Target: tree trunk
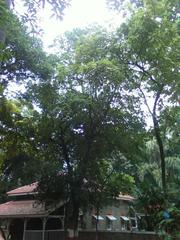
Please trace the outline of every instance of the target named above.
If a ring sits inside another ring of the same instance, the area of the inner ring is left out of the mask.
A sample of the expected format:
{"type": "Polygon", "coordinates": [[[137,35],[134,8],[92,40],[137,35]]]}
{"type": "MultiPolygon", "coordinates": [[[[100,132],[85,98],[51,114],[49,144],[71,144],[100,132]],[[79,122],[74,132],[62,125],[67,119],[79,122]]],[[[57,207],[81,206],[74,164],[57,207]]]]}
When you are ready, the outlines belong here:
{"type": "Polygon", "coordinates": [[[0,28],[0,43],[2,46],[5,42],[5,30],[2,28],[0,28]]]}
{"type": "Polygon", "coordinates": [[[96,211],[97,209],[96,216],[97,214],[96,225],[96,238],[94,239],[98,240],[99,238],[98,228],[99,216],[100,211],[99,204],[97,204],[97,208],[96,211]]]}
{"type": "Polygon", "coordinates": [[[162,187],[165,194],[166,192],[166,171],[165,156],[163,142],[161,137],[159,124],[156,113],[158,101],[159,101],[163,87],[163,85],[157,92],[152,111],[151,110],[148,103],[145,95],[142,89],[139,86],[139,89],[142,94],[146,105],[150,114],[151,114],[153,122],[154,132],[154,133],[159,150],[161,166],[161,177],[162,187]]]}
{"type": "Polygon", "coordinates": [[[162,187],[165,194],[166,192],[166,173],[165,156],[163,142],[161,137],[159,124],[158,121],[156,114],[156,111],[157,103],[160,97],[161,92],[159,91],[156,96],[154,104],[152,118],[153,118],[154,132],[157,143],[159,149],[161,165],[161,173],[162,187]]]}
{"type": "Polygon", "coordinates": [[[75,240],[79,239],[78,238],[78,226],[79,212],[79,208],[76,204],[76,208],[74,205],[73,210],[73,221],[72,219],[73,223],[73,238],[70,239],[75,240]]]}
{"type": "Polygon", "coordinates": [[[64,207],[64,228],[65,236],[65,240],[67,240],[68,236],[67,231],[68,233],[68,200],[66,199],[64,207]]]}
{"type": "MultiPolygon", "coordinates": [[[[5,43],[5,37],[6,35],[5,31],[5,27],[4,26],[0,26],[0,43],[3,44],[5,43]]],[[[10,9],[10,1],[8,0],[3,1],[5,2],[2,1],[1,5],[4,5],[2,6],[8,9],[10,9]]],[[[2,16],[1,16],[2,18],[4,17],[2,16]]]]}
{"type": "Polygon", "coordinates": [[[161,172],[162,186],[165,193],[166,191],[166,172],[165,159],[164,148],[162,140],[160,135],[160,131],[158,122],[156,118],[154,117],[153,116],[154,130],[155,136],[158,146],[160,155],[161,165],[161,172]]]}
{"type": "MultiPolygon", "coordinates": [[[[0,49],[4,46],[6,37],[6,28],[5,24],[6,24],[5,22],[3,27],[3,25],[0,25],[0,49]]],[[[3,0],[0,7],[4,7],[8,9],[10,9],[10,0],[5,0],[4,2],[3,0]]],[[[0,57],[0,70],[1,68],[1,55],[0,57]]],[[[3,16],[0,16],[1,17],[5,19],[7,17],[3,16]]]]}

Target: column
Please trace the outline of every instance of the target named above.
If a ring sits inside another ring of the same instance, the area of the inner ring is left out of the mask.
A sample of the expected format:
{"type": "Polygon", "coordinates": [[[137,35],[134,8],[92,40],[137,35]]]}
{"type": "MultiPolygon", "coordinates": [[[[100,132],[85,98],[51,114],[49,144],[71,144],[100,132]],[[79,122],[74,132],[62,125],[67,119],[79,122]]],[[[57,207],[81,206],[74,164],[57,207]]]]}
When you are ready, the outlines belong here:
{"type": "Polygon", "coordinates": [[[45,218],[43,218],[43,229],[42,236],[42,240],[45,240],[45,231],[46,223],[47,219],[45,218]]]}
{"type": "Polygon", "coordinates": [[[10,235],[10,226],[11,220],[8,219],[7,222],[7,231],[5,233],[6,239],[7,237],[7,240],[10,235]]]}
{"type": "Polygon", "coordinates": [[[64,221],[64,216],[62,217],[61,215],[59,218],[61,222],[62,226],[62,229],[63,231],[65,226],[64,221]]]}
{"type": "Polygon", "coordinates": [[[25,240],[26,230],[27,223],[27,219],[24,219],[24,223],[23,236],[23,240],[25,240]]]}

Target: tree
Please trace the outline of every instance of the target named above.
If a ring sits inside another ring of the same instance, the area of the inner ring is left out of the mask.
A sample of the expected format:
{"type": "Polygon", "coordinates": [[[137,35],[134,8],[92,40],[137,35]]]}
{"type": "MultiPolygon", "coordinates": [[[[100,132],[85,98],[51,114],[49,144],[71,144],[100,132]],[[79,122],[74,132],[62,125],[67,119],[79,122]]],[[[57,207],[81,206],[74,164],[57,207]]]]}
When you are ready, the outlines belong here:
{"type": "Polygon", "coordinates": [[[70,1],[58,1],[23,1],[28,13],[18,18],[13,12],[13,7],[16,7],[16,3],[12,1],[1,1],[0,4],[0,82],[0,107],[1,115],[0,119],[1,133],[0,151],[1,169],[2,173],[1,177],[2,191],[4,192],[11,187],[15,187],[19,185],[26,184],[34,180],[38,176],[38,171],[31,170],[35,167],[38,170],[38,165],[41,161],[38,159],[35,163],[35,158],[31,157],[34,155],[31,138],[33,137],[34,127],[31,114],[33,114],[32,105],[25,103],[19,93],[16,93],[16,96],[10,96],[8,91],[10,86],[18,85],[19,84],[25,88],[27,84],[34,83],[43,79],[51,78],[53,71],[52,63],[56,61],[53,56],[47,57],[46,53],[42,50],[42,42],[31,34],[25,25],[32,24],[33,29],[37,30],[37,24],[36,19],[39,7],[44,7],[45,3],[52,5],[53,14],[62,19],[64,10],[69,5],[70,1]],[[11,99],[13,98],[20,98],[17,100],[11,99]],[[33,172],[35,173],[33,177],[33,172]]]}
{"type": "Polygon", "coordinates": [[[153,121],[153,128],[154,134],[159,150],[161,162],[162,187],[166,193],[166,178],[165,155],[164,146],[159,118],[162,111],[167,103],[176,104],[177,102],[177,96],[178,80],[179,76],[178,69],[179,35],[178,28],[178,14],[177,1],[170,2],[164,1],[159,1],[152,5],[150,1],[143,1],[143,8],[137,9],[131,19],[121,27],[117,34],[115,41],[113,44],[113,55],[122,63],[128,65],[131,73],[131,86],[133,89],[137,89],[144,102],[153,121]]]}
{"type": "MultiPolygon", "coordinates": [[[[7,1],[3,1],[1,4],[1,6],[0,15],[4,17],[0,19],[0,44],[3,45],[5,41],[5,31],[4,26],[5,28],[4,24],[7,19],[8,14],[7,13],[8,2],[7,1]]],[[[2,49],[2,46],[1,47],[2,49]]]]}
{"type": "Polygon", "coordinates": [[[40,176],[40,171],[42,163],[41,159],[37,159],[35,153],[32,143],[31,137],[33,136],[34,124],[31,113],[27,109],[27,105],[23,105],[22,102],[15,100],[9,100],[5,99],[1,102],[0,111],[0,133],[1,137],[0,142],[0,168],[1,176],[0,180],[1,188],[1,193],[0,200],[3,201],[5,200],[6,192],[10,189],[30,183],[36,181],[37,177],[40,176]]]}
{"type": "MultiPolygon", "coordinates": [[[[40,32],[40,31],[37,18],[38,12],[40,8],[44,8],[45,4],[49,4],[52,8],[52,16],[54,16],[62,20],[64,15],[64,11],[70,4],[70,0],[55,0],[51,1],[47,0],[48,1],[42,0],[37,1],[31,0],[33,1],[22,1],[24,2],[24,6],[26,9],[25,14],[20,17],[19,17],[18,21],[20,21],[23,26],[27,26],[29,31],[29,35],[36,34],[40,32]]],[[[15,6],[16,5],[14,1],[8,0],[2,0],[0,3],[0,17],[1,15],[0,22],[0,70],[1,68],[1,60],[7,57],[3,50],[6,48],[6,39],[7,35],[9,32],[9,27],[10,27],[12,31],[12,26],[14,26],[14,21],[15,17],[11,8],[11,5],[15,6]]]]}
{"type": "Polygon", "coordinates": [[[26,88],[27,84],[34,83],[43,79],[50,78],[55,73],[52,64],[57,60],[52,56],[47,56],[43,50],[41,41],[36,38],[29,36],[25,28],[14,15],[12,16],[11,21],[7,23],[8,30],[6,37],[6,47],[3,47],[3,52],[1,60],[0,79],[0,128],[1,128],[0,132],[1,136],[0,143],[1,178],[2,192],[5,193],[10,188],[14,187],[34,181],[39,173],[40,159],[36,162],[34,153],[31,138],[33,137],[34,127],[32,117],[34,113],[33,104],[28,103],[27,99],[21,99],[26,95],[22,96],[18,91],[13,96],[9,94],[9,86],[15,86],[12,84],[20,85],[26,88]]]}
{"type": "Polygon", "coordinates": [[[106,194],[111,191],[111,196],[116,196],[123,187],[123,183],[133,183],[132,178],[118,172],[114,176],[109,174],[109,167],[101,168],[106,158],[116,149],[121,149],[122,153],[128,157],[133,155],[133,144],[137,148],[136,139],[143,131],[139,122],[139,118],[133,113],[135,109],[129,95],[123,89],[124,83],[124,75],[116,61],[108,60],[109,50],[104,48],[104,43],[109,41],[108,34],[103,30],[98,29],[86,32],[80,38],[76,38],[76,34],[81,34],[78,30],[73,34],[69,34],[65,40],[68,48],[67,52],[63,51],[57,66],[57,73],[56,77],[48,80],[39,82],[39,84],[30,86],[32,95],[30,93],[27,99],[32,99],[39,108],[39,113],[36,117],[36,131],[34,135],[34,144],[48,166],[51,164],[57,169],[51,175],[47,174],[47,178],[43,178],[42,185],[40,180],[39,190],[42,194],[42,200],[49,199],[49,190],[51,185],[54,198],[60,199],[63,194],[64,199],[68,199],[70,214],[71,225],[76,231],[79,212],[80,207],[88,204],[87,194],[93,195],[96,200],[106,194]],[[61,195],[55,194],[59,192],[54,183],[49,185],[50,181],[43,181],[48,178],[55,182],[55,179],[61,179],[65,190],[61,195]],[[130,141],[132,146],[132,151],[129,155],[129,145],[130,141]],[[93,191],[86,192],[86,185],[90,185],[87,189],[94,189],[93,191]],[[99,195],[97,187],[101,187],[103,190],[99,195]],[[96,175],[97,179],[93,179],[96,175]]]}

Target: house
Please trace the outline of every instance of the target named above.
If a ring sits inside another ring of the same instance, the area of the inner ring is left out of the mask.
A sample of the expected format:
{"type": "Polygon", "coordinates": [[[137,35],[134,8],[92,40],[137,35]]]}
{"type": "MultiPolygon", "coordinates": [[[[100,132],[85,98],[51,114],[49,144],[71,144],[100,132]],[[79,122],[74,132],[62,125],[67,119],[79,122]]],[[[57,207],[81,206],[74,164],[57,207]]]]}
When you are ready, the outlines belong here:
{"type": "Polygon", "coordinates": [[[100,211],[98,217],[95,209],[92,209],[92,211],[89,211],[84,214],[83,215],[81,223],[83,220],[82,228],[80,223],[80,226],[83,231],[83,229],[92,230],[96,230],[96,224],[98,224],[98,230],[115,231],[120,231],[137,230],[137,221],[136,214],[133,208],[132,203],[134,199],[132,196],[128,195],[124,195],[120,194],[119,197],[111,201],[111,204],[104,206],[100,211]],[[97,221],[98,218],[98,223],[97,221]]]}
{"type": "Polygon", "coordinates": [[[11,191],[7,192],[8,197],[10,201],[0,205],[0,213],[1,227],[6,236],[11,235],[13,240],[37,240],[44,239],[48,240],[53,239],[53,240],[60,239],[63,234],[64,226],[64,203],[62,202],[57,205],[50,206],[48,207],[41,203],[37,203],[36,198],[37,192],[35,191],[38,183],[32,183],[34,184],[24,186],[11,191]]]}
{"type": "MultiPolygon", "coordinates": [[[[47,206],[43,203],[39,203],[36,201],[38,192],[36,190],[37,186],[37,182],[7,192],[8,197],[9,201],[5,203],[0,205],[0,217],[2,233],[7,236],[11,234],[12,240],[55,240],[62,239],[64,235],[64,202],[47,206]]],[[[113,200],[112,204],[103,208],[100,212],[98,217],[94,209],[90,210],[85,213],[81,212],[79,218],[79,230],[90,230],[95,231],[97,222],[99,230],[116,231],[126,231],[132,228],[137,229],[137,222],[135,213],[130,216],[129,213],[129,208],[131,205],[134,198],[128,195],[119,195],[118,199],[113,200]]]]}

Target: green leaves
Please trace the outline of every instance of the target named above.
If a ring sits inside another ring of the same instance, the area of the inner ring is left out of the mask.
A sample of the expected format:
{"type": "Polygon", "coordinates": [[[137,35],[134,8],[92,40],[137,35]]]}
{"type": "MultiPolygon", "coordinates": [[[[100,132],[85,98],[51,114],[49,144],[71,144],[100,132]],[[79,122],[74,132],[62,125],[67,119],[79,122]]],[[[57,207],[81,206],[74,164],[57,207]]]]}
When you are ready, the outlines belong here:
{"type": "Polygon", "coordinates": [[[71,0],[46,0],[48,1],[42,0],[38,0],[40,1],[24,1],[24,3],[32,13],[36,13],[37,15],[38,8],[42,7],[43,9],[47,3],[51,6],[52,13],[52,17],[54,16],[58,19],[62,20],[64,15],[64,11],[68,6],[69,8],[71,0]]]}
{"type": "MultiPolygon", "coordinates": [[[[73,30],[55,41],[56,55],[47,55],[42,49],[42,43],[37,39],[30,37],[22,23],[13,16],[11,22],[8,22],[6,41],[1,58],[1,103],[0,110],[1,142],[0,148],[1,168],[3,172],[3,178],[10,184],[24,183],[36,179],[40,179],[39,191],[41,200],[56,200],[68,198],[71,208],[71,214],[77,214],[79,208],[93,205],[99,208],[104,201],[117,196],[120,191],[125,193],[133,192],[135,180],[139,180],[139,198],[146,211],[154,214],[157,210],[162,209],[166,203],[158,182],[160,173],[159,168],[161,155],[161,166],[163,170],[163,180],[168,179],[170,184],[178,183],[178,178],[171,175],[179,171],[178,162],[177,109],[171,106],[176,102],[178,93],[179,60],[179,38],[177,12],[177,0],[170,3],[164,0],[151,2],[153,1],[133,1],[132,11],[127,22],[122,25],[117,31],[110,33],[99,26],[73,30]],[[6,100],[5,90],[10,82],[21,82],[26,85],[26,92],[21,96],[19,101],[6,100]],[[146,112],[143,116],[143,101],[147,106],[153,120],[155,136],[159,147],[152,140],[152,132],[145,131],[145,124],[146,112]],[[43,174],[39,171],[41,166],[43,170],[43,174]],[[150,143],[145,146],[144,141],[150,143]]],[[[65,1],[51,1],[52,7],[58,7],[56,12],[58,16],[65,6],[65,1]]],[[[38,13],[34,1],[30,1],[28,6],[31,10],[32,18],[38,13]]],[[[177,199],[173,191],[173,202],[177,199]]],[[[125,1],[119,1],[119,7],[125,1]]],[[[38,0],[38,4],[45,3],[38,0]]]]}
{"type": "MultiPolygon", "coordinates": [[[[65,35],[60,41],[60,46],[58,58],[57,71],[54,78],[30,86],[31,93],[30,100],[35,101],[40,110],[36,116],[36,127],[34,136],[38,151],[38,156],[42,157],[46,167],[50,161],[65,177],[63,181],[64,186],[69,186],[65,190],[64,196],[67,196],[73,213],[81,207],[87,208],[88,205],[101,205],[105,201],[118,196],[120,191],[132,192],[134,184],[134,178],[130,176],[130,172],[126,173],[119,171],[111,161],[111,153],[116,149],[121,149],[123,154],[128,158],[133,157],[133,153],[137,151],[136,136],[141,134],[141,124],[134,111],[134,105],[132,99],[123,87],[126,85],[126,75],[123,67],[116,59],[112,59],[109,49],[104,43],[110,43],[110,37],[105,31],[98,28],[84,31],[77,31],[65,35]],[[131,141],[132,149],[131,153],[128,152],[130,140],[131,141]],[[61,46],[67,47],[62,50],[61,46]]],[[[43,176],[42,194],[40,198],[44,195],[48,200],[48,194],[56,198],[60,197],[59,190],[45,183],[46,176],[43,176]]],[[[63,187],[58,181],[58,174],[54,168],[54,172],[47,173],[47,178],[61,187],[63,187]]],[[[116,159],[121,162],[121,157],[116,159]]]]}
{"type": "MultiPolygon", "coordinates": [[[[161,229],[161,234],[164,238],[165,239],[169,239],[178,238],[179,236],[180,229],[179,225],[180,217],[180,209],[176,207],[172,207],[166,210],[169,212],[170,218],[168,219],[164,219],[160,222],[159,226],[161,229]]],[[[162,212],[160,212],[159,215],[162,215],[162,212]]]]}

